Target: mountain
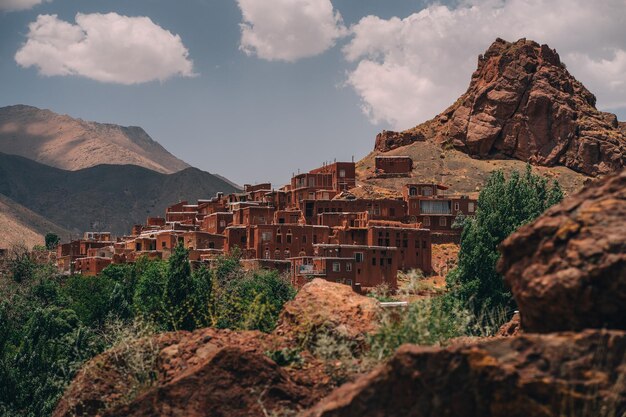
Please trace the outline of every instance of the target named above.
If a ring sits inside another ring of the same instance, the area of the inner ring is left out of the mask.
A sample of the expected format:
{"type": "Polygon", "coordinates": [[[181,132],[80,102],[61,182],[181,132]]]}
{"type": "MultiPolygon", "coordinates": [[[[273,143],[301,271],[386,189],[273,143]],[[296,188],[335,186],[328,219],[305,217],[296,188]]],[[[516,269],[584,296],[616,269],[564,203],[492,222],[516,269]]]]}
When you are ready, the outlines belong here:
{"type": "Polygon", "coordinates": [[[511,43],[498,38],[478,60],[478,67],[473,75],[468,89],[454,104],[433,119],[403,132],[383,132],[377,136],[375,151],[385,152],[417,142],[430,141],[447,148],[455,148],[475,158],[491,159],[512,158],[543,166],[564,166],[588,176],[602,175],[617,171],[626,166],[626,131],[614,115],[596,110],[596,97],[570,74],[556,52],[548,46],[524,39],[511,43]]]}
{"type": "Polygon", "coordinates": [[[66,240],[71,236],[69,231],[49,221],[41,216],[22,206],[3,195],[0,195],[0,231],[0,248],[8,248],[12,245],[22,243],[31,248],[35,245],[43,245],[45,234],[49,232],[57,234],[61,239],[66,240]]]}
{"type": "Polygon", "coordinates": [[[103,164],[137,165],[163,173],[171,173],[186,169],[189,165],[172,155],[153,139],[140,127],[124,127],[112,124],[104,124],[86,121],[29,106],[17,105],[0,108],[0,152],[22,156],[48,165],[67,170],[76,170],[103,164]]]}
{"type": "Polygon", "coordinates": [[[210,198],[220,191],[226,193],[238,191],[231,184],[211,174],[195,168],[188,168],[172,174],[164,174],[134,165],[100,165],[75,171],[64,170],[48,166],[19,156],[0,153],[0,193],[56,224],[75,233],[80,233],[87,230],[106,230],[119,235],[130,232],[132,225],[144,222],[147,216],[163,216],[166,207],[181,200],[195,201],[200,198],[210,198]]]}

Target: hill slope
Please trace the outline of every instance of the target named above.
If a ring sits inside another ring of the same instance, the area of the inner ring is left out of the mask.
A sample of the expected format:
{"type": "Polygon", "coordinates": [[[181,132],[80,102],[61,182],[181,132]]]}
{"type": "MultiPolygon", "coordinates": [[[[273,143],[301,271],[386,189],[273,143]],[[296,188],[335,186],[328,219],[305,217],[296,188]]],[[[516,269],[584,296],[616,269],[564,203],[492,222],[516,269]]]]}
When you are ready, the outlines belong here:
{"type": "Polygon", "coordinates": [[[189,165],[175,157],[156,142],[140,127],[129,127],[85,121],[34,107],[21,105],[0,108],[0,152],[22,156],[52,166],[68,170],[76,170],[102,164],[130,164],[140,166],[163,173],[173,173],[189,167],[189,165]]]}
{"type": "Polygon", "coordinates": [[[595,176],[618,171],[626,165],[626,136],[615,115],[598,111],[595,106],[596,97],[569,73],[556,52],[545,45],[524,39],[511,43],[498,39],[480,56],[468,90],[451,106],[435,118],[404,132],[383,132],[377,136],[375,151],[384,152],[419,141],[430,141],[448,148],[453,147],[471,156],[486,159],[512,158],[544,166],[564,166],[586,175],[595,176]]]}
{"type": "Polygon", "coordinates": [[[12,245],[22,243],[31,248],[35,245],[43,245],[45,234],[49,232],[57,234],[60,238],[65,240],[69,238],[69,231],[49,221],[41,216],[22,206],[3,195],[0,195],[0,248],[8,248],[12,245]]]}
{"type": "Polygon", "coordinates": [[[129,232],[133,224],[144,222],[147,216],[162,216],[166,207],[180,200],[194,201],[198,199],[212,197],[218,190],[226,193],[236,191],[235,187],[211,174],[194,168],[188,168],[172,174],[163,174],[133,165],[101,165],[76,171],[67,171],[41,164],[19,156],[0,154],[0,193],[55,223],[76,233],[94,229],[110,231],[117,235],[129,232]]]}

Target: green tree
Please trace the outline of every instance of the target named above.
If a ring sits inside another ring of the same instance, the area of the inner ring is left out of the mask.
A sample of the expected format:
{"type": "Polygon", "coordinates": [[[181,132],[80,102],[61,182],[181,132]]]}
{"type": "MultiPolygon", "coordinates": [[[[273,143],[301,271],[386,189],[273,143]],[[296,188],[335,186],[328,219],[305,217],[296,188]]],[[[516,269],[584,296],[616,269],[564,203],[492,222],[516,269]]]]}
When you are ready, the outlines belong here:
{"type": "Polygon", "coordinates": [[[496,264],[499,258],[497,247],[505,238],[522,225],[533,220],[552,204],[561,201],[563,195],[558,183],[548,188],[545,178],[533,174],[529,164],[524,174],[514,171],[507,180],[501,170],[493,173],[479,196],[477,212],[475,218],[465,220],[461,240],[458,267],[448,275],[447,280],[453,296],[472,306],[476,315],[499,308],[513,308],[512,298],[502,278],[496,271],[496,264]]]}
{"type": "Polygon", "coordinates": [[[189,262],[188,252],[180,242],[176,247],[169,259],[168,264],[168,270],[164,296],[164,301],[169,319],[169,327],[173,330],[193,330],[195,327],[195,321],[193,313],[194,303],[193,297],[194,291],[194,283],[192,278],[191,269],[189,262]]]}
{"type": "Polygon", "coordinates": [[[133,306],[136,314],[166,330],[166,306],[164,302],[165,292],[167,281],[167,263],[160,261],[146,261],[138,273],[137,282],[133,298],[133,306]]]}
{"type": "Polygon", "coordinates": [[[60,241],[60,240],[59,236],[53,233],[47,233],[45,236],[45,246],[47,250],[55,250],[58,245],[60,241]]]}

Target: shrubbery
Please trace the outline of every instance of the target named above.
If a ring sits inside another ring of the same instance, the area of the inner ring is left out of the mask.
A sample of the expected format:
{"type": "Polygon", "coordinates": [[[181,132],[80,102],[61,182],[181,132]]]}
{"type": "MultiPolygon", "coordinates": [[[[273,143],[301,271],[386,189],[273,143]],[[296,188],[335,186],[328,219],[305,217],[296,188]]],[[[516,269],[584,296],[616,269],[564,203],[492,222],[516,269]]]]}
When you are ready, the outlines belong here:
{"type": "Polygon", "coordinates": [[[9,274],[0,275],[0,416],[49,416],[63,391],[75,373],[85,361],[112,345],[126,344],[117,350],[132,359],[140,353],[139,368],[131,370],[137,388],[150,383],[150,352],[135,352],[129,344],[130,336],[137,334],[137,323],[157,331],[186,330],[209,326],[237,329],[273,330],[283,304],[296,294],[289,282],[274,271],[245,272],[240,268],[237,256],[220,258],[214,271],[201,267],[194,271],[190,268],[187,251],[179,245],[167,262],[141,259],[134,264],[111,265],[96,277],[76,275],[60,276],[53,265],[37,265],[25,250],[16,250],[9,263],[9,274]]]}

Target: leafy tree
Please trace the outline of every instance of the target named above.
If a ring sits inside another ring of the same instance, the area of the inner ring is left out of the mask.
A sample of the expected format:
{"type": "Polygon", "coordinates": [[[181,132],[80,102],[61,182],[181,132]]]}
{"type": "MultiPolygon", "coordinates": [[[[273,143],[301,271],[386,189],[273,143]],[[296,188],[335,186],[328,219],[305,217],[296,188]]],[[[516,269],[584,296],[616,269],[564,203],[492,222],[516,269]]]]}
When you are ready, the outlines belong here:
{"type": "Polygon", "coordinates": [[[53,233],[47,233],[45,236],[45,246],[47,250],[55,250],[59,243],[60,243],[60,239],[59,236],[53,233]]]}
{"type": "Polygon", "coordinates": [[[194,284],[189,263],[188,252],[180,242],[176,247],[169,259],[167,277],[164,296],[164,300],[169,318],[169,327],[173,330],[193,330],[195,327],[195,320],[193,316],[194,301],[193,299],[194,289],[194,284]]]}
{"type": "Polygon", "coordinates": [[[454,297],[471,304],[475,311],[491,311],[498,307],[513,308],[511,295],[495,268],[499,257],[497,246],[508,236],[520,226],[533,220],[552,204],[559,202],[564,197],[558,183],[548,189],[547,182],[543,177],[533,174],[529,164],[525,173],[513,172],[507,181],[502,171],[493,172],[479,196],[475,219],[465,219],[461,240],[458,265],[447,277],[448,285],[454,297]]]}
{"type": "Polygon", "coordinates": [[[135,313],[160,327],[165,328],[166,314],[166,307],[164,301],[164,297],[167,281],[167,264],[162,261],[151,261],[144,264],[141,271],[138,274],[137,282],[133,298],[133,305],[135,313]]]}
{"type": "Polygon", "coordinates": [[[73,310],[83,324],[94,327],[98,327],[102,325],[109,314],[111,310],[110,300],[115,286],[114,282],[105,276],[93,276],[73,275],[68,278],[63,287],[63,293],[70,299],[69,308],[73,310]]]}

